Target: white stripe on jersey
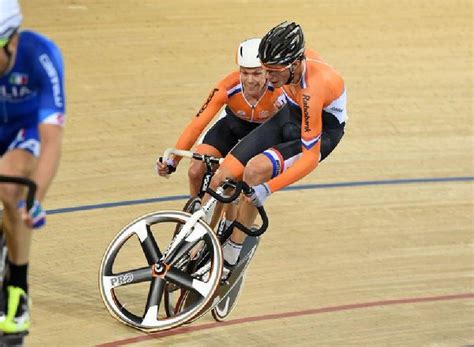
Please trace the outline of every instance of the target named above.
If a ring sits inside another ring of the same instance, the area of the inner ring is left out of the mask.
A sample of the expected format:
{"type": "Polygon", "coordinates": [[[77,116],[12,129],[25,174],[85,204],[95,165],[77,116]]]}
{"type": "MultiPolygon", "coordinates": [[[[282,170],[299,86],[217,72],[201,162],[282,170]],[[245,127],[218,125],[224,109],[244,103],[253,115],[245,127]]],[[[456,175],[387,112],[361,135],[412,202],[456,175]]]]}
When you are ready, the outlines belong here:
{"type": "Polygon", "coordinates": [[[335,116],[338,120],[340,124],[341,124],[347,120],[346,101],[346,90],[344,89],[342,94],[336,99],[331,102],[328,106],[324,108],[324,111],[330,113],[335,116]]]}
{"type": "Polygon", "coordinates": [[[55,125],[64,126],[65,120],[65,115],[61,113],[55,113],[48,116],[41,121],[42,124],[48,124],[55,125]]]}
{"type": "Polygon", "coordinates": [[[242,88],[242,84],[238,83],[240,84],[238,84],[232,88],[227,91],[227,95],[231,95],[231,94],[239,89],[241,90],[242,88]]]}
{"type": "Polygon", "coordinates": [[[29,139],[25,141],[22,140],[18,138],[16,140],[12,142],[9,146],[9,150],[17,149],[21,149],[28,150],[35,156],[33,157],[39,157],[41,145],[39,141],[35,139],[29,139]]]}
{"type": "Polygon", "coordinates": [[[320,134],[315,137],[311,139],[307,140],[306,140],[302,138],[301,140],[304,147],[308,150],[310,149],[318,143],[321,138],[321,134],[320,134]]]}

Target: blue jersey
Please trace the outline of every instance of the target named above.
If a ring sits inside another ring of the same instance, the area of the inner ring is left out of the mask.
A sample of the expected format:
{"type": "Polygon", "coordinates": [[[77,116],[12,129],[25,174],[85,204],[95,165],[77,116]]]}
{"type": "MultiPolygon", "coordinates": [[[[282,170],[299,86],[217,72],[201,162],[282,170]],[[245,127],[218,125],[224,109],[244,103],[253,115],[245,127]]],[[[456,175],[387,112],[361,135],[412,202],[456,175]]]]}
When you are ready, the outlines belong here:
{"type": "Polygon", "coordinates": [[[52,41],[37,33],[29,31],[20,31],[19,39],[15,61],[13,67],[4,75],[0,77],[0,156],[6,148],[2,150],[1,145],[6,146],[15,138],[19,130],[26,129],[36,129],[40,123],[53,124],[62,126],[64,122],[65,103],[63,69],[63,60],[59,49],[52,41]]]}

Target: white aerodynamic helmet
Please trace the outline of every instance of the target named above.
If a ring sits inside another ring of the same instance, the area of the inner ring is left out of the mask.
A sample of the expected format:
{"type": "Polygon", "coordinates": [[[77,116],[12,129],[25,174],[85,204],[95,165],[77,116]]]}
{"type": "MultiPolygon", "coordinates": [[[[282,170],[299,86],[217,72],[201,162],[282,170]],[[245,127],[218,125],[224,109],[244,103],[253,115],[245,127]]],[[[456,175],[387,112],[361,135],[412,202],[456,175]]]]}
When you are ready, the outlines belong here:
{"type": "Polygon", "coordinates": [[[261,40],[260,38],[252,38],[241,42],[238,48],[237,53],[237,64],[242,67],[251,68],[261,67],[261,63],[258,57],[258,50],[261,40]]]}
{"type": "Polygon", "coordinates": [[[0,41],[7,41],[10,37],[20,26],[23,18],[22,17],[20,8],[18,0],[0,0],[0,41]]]}

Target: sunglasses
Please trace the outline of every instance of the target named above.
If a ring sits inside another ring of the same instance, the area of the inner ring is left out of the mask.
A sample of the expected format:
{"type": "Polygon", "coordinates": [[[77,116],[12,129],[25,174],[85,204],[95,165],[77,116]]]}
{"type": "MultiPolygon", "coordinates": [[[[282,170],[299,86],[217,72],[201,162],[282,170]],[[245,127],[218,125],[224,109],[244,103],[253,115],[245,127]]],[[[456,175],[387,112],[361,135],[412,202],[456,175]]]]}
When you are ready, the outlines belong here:
{"type": "Polygon", "coordinates": [[[282,72],[290,68],[292,64],[286,65],[288,66],[280,67],[270,66],[263,64],[262,63],[262,67],[267,71],[272,72],[282,72]]]}
{"type": "Polygon", "coordinates": [[[2,48],[6,46],[10,41],[13,36],[17,31],[19,29],[11,28],[10,28],[0,36],[0,48],[2,48]]]}

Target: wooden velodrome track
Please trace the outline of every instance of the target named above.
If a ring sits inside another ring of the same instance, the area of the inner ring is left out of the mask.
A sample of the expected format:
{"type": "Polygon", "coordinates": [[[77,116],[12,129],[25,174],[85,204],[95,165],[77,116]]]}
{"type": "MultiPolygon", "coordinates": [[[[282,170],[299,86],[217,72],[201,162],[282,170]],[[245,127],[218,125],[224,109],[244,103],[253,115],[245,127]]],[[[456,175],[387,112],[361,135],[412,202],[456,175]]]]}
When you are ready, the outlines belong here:
{"type": "Polygon", "coordinates": [[[472,0],[440,0],[262,1],[233,0],[134,1],[23,0],[24,26],[43,32],[60,44],[66,62],[68,115],[61,168],[45,204],[50,213],[46,229],[35,234],[30,274],[34,324],[26,346],[92,346],[96,345],[177,346],[462,346],[474,343],[473,272],[473,135],[472,0]],[[267,205],[271,225],[252,263],[241,299],[228,325],[218,325],[208,316],[184,329],[148,335],[122,325],[111,317],[100,300],[97,282],[98,267],[105,248],[121,227],[136,217],[155,210],[182,208],[184,199],[141,204],[136,200],[187,195],[186,163],[167,181],[154,174],[154,162],[159,153],[173,144],[181,130],[199,108],[216,81],[235,68],[234,51],[241,40],[262,35],[273,26],[288,18],[302,24],[308,46],[314,48],[344,75],[348,92],[349,121],[345,138],[327,161],[294,187],[314,185],[273,195],[267,205]],[[106,209],[106,203],[119,203],[106,209]]]}

